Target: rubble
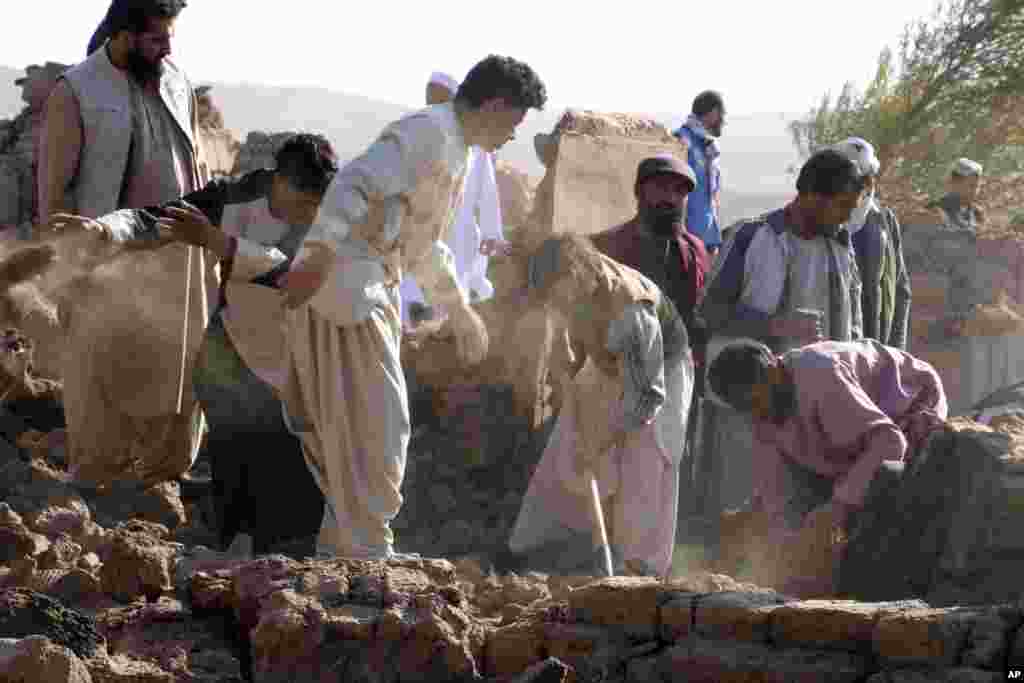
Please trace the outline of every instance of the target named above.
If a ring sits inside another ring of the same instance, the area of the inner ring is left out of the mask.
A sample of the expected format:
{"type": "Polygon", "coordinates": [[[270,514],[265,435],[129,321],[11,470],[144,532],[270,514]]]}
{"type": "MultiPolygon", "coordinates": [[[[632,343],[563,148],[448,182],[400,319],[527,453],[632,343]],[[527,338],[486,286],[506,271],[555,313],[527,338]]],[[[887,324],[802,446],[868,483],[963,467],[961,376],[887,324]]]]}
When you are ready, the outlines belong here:
{"type": "Polygon", "coordinates": [[[22,90],[22,99],[27,105],[14,119],[0,120],[0,228],[16,230],[22,235],[28,235],[37,217],[36,178],[36,160],[45,102],[60,76],[68,65],[51,62],[40,65],[31,65],[26,68],[25,76],[15,82],[22,90]]]}
{"type": "MultiPolygon", "coordinates": [[[[128,682],[133,681],[487,681],[491,683],[539,683],[576,681],[763,680],[899,681],[996,680],[1005,665],[1024,665],[1024,611],[1017,595],[988,586],[964,593],[965,600],[990,595],[1009,606],[939,607],[919,601],[863,603],[837,599],[799,600],[772,589],[779,579],[739,547],[758,536],[756,520],[733,515],[734,547],[727,542],[714,573],[698,571],[668,579],[543,575],[518,566],[504,549],[522,497],[547,436],[532,408],[550,402],[538,354],[553,330],[509,295],[526,279],[523,253],[493,260],[492,277],[502,295],[478,307],[494,340],[508,339],[480,367],[464,371],[451,363],[451,343],[442,327],[404,341],[403,359],[432,398],[429,419],[417,425],[408,454],[403,510],[393,525],[401,551],[419,551],[427,559],[378,562],[271,555],[247,561],[208,549],[216,536],[207,528],[200,503],[171,482],[142,490],[126,486],[100,492],[74,485],[61,454],[63,439],[53,425],[26,425],[0,440],[0,680],[128,682]]],[[[536,191],[528,177],[498,163],[508,238],[520,247],[549,234],[554,166],[536,191]]],[[[667,130],[639,116],[569,112],[557,131],[672,142],[667,130]]],[[[220,172],[242,172],[270,164],[274,148],[290,134],[252,134],[240,148],[215,135],[220,172]]],[[[958,333],[981,334],[1019,329],[1020,316],[1012,296],[981,303],[958,333]]],[[[1024,417],[1000,414],[986,424],[954,420],[952,430],[1006,433],[1008,467],[1024,450],[1024,417]]],[[[943,270],[921,270],[930,287],[915,291],[915,305],[945,308],[959,284],[943,270]]],[[[783,566],[827,564],[841,544],[828,539],[783,566]]],[[[224,128],[205,90],[199,95],[205,129],[224,128]]],[[[951,262],[963,257],[955,245],[949,252],[951,262]]],[[[12,376],[24,377],[25,361],[12,376]]]]}

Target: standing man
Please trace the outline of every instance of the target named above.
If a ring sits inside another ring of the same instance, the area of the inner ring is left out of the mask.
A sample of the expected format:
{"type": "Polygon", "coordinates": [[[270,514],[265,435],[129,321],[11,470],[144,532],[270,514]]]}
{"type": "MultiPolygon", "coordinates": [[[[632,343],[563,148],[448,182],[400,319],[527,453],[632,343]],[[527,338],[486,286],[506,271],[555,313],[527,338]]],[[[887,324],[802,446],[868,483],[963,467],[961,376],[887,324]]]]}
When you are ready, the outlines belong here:
{"type": "Polygon", "coordinates": [[[954,163],[950,177],[950,191],[940,199],[930,203],[928,207],[934,209],[944,225],[951,229],[974,232],[985,223],[985,213],[977,202],[981,184],[983,169],[980,163],[962,157],[954,163]]]}
{"type": "MultiPolygon", "coordinates": [[[[203,418],[186,379],[206,322],[208,270],[200,252],[177,244],[155,255],[137,254],[121,260],[118,278],[129,278],[132,284],[108,282],[102,297],[88,304],[79,296],[77,304],[61,312],[70,349],[62,375],[70,441],[69,458],[75,476],[101,485],[128,474],[138,463],[173,462],[178,475],[185,471],[197,452],[203,418]],[[164,293],[149,306],[140,305],[139,297],[150,291],[164,293]]],[[[113,0],[104,22],[109,38],[84,61],[66,71],[48,100],[39,166],[40,219],[45,223],[57,212],[95,218],[122,208],[143,208],[176,199],[199,188],[197,100],[189,80],[169,59],[177,19],[186,2],[182,0],[113,0]]]]}
{"type": "Polygon", "coordinates": [[[710,255],[714,257],[721,245],[721,232],[719,218],[721,179],[719,160],[720,152],[717,141],[725,124],[725,109],[722,96],[718,92],[709,90],[701,93],[694,99],[691,112],[686,121],[674,134],[688,146],[688,162],[696,177],[696,186],[689,198],[686,217],[686,225],[689,231],[701,239],[710,255]]]}
{"type": "MultiPolygon", "coordinates": [[[[628,222],[595,235],[592,240],[599,251],[649,278],[675,306],[687,328],[697,384],[693,389],[693,395],[699,398],[690,401],[685,444],[672,445],[678,450],[677,457],[682,458],[685,449],[693,456],[690,447],[694,440],[702,381],[706,330],[696,311],[710,264],[703,242],[686,229],[685,220],[688,199],[696,185],[696,177],[692,169],[682,160],[667,154],[645,159],[638,165],[635,192],[637,203],[637,215],[628,222]]],[[[684,465],[680,470],[684,495],[689,497],[693,467],[684,465]]]]}
{"type": "Polygon", "coordinates": [[[646,276],[673,302],[686,325],[692,347],[697,339],[703,340],[703,327],[696,316],[696,309],[709,265],[707,252],[702,241],[686,230],[685,219],[688,201],[697,184],[694,171],[680,159],[667,154],[644,159],[638,166],[635,187],[638,214],[630,221],[597,234],[592,238],[597,250],[646,276]]]}
{"type": "MultiPolygon", "coordinates": [[[[842,227],[860,201],[864,182],[855,164],[832,149],[815,153],[802,167],[797,182],[798,197],[786,207],[743,222],[733,229],[715,265],[699,309],[710,334],[706,361],[708,368],[725,345],[742,338],[757,340],[780,352],[825,339],[845,341],[861,337],[860,282],[848,232],[842,227]]],[[[753,486],[750,457],[752,438],[750,419],[717,400],[709,390],[713,400],[705,401],[705,421],[697,477],[704,514],[716,525],[721,510],[743,506],[749,500],[753,486]]]]}
{"type": "MultiPolygon", "coordinates": [[[[469,294],[471,301],[482,301],[493,297],[494,289],[486,274],[489,256],[502,250],[504,242],[501,213],[494,167],[493,154],[472,146],[462,201],[455,220],[445,240],[455,259],[456,269],[460,282],[469,294]]],[[[406,276],[401,287],[403,314],[403,324],[415,324],[425,318],[431,318],[435,312],[423,303],[423,294],[413,278],[406,276]]],[[[427,86],[426,102],[429,107],[449,102],[458,90],[458,85],[450,75],[434,71],[427,86]]]]}
{"type": "Polygon", "coordinates": [[[473,67],[459,88],[454,101],[415,112],[388,126],[366,152],[342,168],[329,187],[317,218],[284,285],[288,304],[290,376],[283,395],[288,423],[303,441],[306,458],[329,503],[317,548],[326,554],[378,559],[394,556],[391,522],[399,512],[410,426],[406,386],[399,360],[401,329],[399,286],[405,271],[415,277],[429,304],[444,306],[460,360],[471,366],[487,355],[487,332],[457,275],[454,258],[443,240],[455,217],[473,145],[491,153],[510,140],[529,109],[542,109],[547,99],[544,85],[528,65],[511,58],[491,55],[473,67]]]}
{"type": "Polygon", "coordinates": [[[855,137],[846,139],[832,147],[857,165],[865,180],[865,194],[845,226],[851,236],[862,283],[861,303],[863,323],[863,337],[875,339],[886,345],[906,350],[911,296],[910,279],[903,256],[901,227],[893,211],[880,205],[876,197],[880,163],[871,144],[865,140],[855,137]]]}

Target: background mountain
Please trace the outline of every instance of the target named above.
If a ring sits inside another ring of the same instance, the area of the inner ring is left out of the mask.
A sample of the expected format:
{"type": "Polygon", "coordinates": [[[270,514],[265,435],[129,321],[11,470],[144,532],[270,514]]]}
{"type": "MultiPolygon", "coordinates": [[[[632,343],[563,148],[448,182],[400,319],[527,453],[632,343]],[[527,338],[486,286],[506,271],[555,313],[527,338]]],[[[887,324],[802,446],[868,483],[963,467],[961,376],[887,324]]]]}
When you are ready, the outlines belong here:
{"type": "MultiPolygon", "coordinates": [[[[360,153],[386,124],[410,110],[407,106],[321,88],[272,86],[248,83],[214,83],[212,96],[224,115],[226,125],[242,139],[251,130],[270,132],[303,130],[324,133],[330,140],[343,160],[360,153]]],[[[722,140],[724,185],[722,206],[723,220],[727,222],[774,207],[791,195],[794,181],[786,170],[798,160],[785,126],[794,115],[783,112],[730,117],[722,140]]],[[[532,140],[536,132],[550,132],[564,110],[565,106],[551,105],[543,112],[530,112],[516,140],[508,144],[499,154],[501,158],[537,178],[543,174],[543,168],[534,155],[532,140]]],[[[0,66],[0,117],[11,117],[21,109],[20,90],[12,82],[22,74],[21,70],[0,66]]],[[[682,122],[681,114],[653,114],[656,119],[674,127],[682,122]]]]}

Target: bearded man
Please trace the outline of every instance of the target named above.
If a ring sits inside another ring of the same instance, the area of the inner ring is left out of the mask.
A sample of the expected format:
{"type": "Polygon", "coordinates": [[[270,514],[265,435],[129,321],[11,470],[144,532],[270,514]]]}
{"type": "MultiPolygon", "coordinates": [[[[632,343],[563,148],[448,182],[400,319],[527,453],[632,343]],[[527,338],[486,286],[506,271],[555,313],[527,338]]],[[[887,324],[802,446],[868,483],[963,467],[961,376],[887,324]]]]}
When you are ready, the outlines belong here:
{"type": "MultiPolygon", "coordinates": [[[[203,419],[187,378],[206,325],[210,296],[215,290],[212,269],[205,267],[202,253],[180,244],[158,252],[123,257],[117,276],[89,278],[94,296],[87,300],[84,286],[60,312],[70,354],[62,370],[70,444],[68,455],[73,473],[81,480],[103,486],[136,470],[135,464],[173,463],[171,477],[184,472],[197,454],[203,419]],[[142,304],[140,298],[155,294],[150,302],[142,304]]],[[[40,219],[45,223],[58,213],[96,218],[120,209],[139,209],[177,199],[200,188],[197,98],[188,78],[169,59],[178,16],[186,3],[182,0],[113,0],[104,21],[107,39],[82,62],[66,71],[48,99],[39,160],[40,219]]],[[[168,472],[162,464],[155,471],[168,472]]]]}

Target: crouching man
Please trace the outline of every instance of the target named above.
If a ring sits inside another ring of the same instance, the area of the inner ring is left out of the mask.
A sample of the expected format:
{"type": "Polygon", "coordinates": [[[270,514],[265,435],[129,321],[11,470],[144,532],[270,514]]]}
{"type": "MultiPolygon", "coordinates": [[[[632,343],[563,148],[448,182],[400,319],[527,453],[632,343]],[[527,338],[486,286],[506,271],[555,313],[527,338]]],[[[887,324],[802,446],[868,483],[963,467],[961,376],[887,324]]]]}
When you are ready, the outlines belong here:
{"type": "Polygon", "coordinates": [[[85,229],[110,242],[112,255],[123,249],[153,249],[178,241],[206,248],[219,260],[221,281],[219,303],[208,324],[193,374],[194,389],[210,426],[207,444],[213,467],[213,503],[221,544],[226,547],[239,532],[251,534],[255,553],[278,551],[311,555],[323,513],[324,499],[304,460],[301,443],[285,426],[281,401],[274,392],[282,382],[284,361],[284,312],[280,283],[316,216],[324,194],[338,167],[335,155],[326,138],[303,133],[287,139],[275,154],[275,168],[256,170],[237,179],[215,181],[179,200],[141,210],[122,210],[94,219],[58,213],[50,222],[54,229],[85,229]],[[286,511],[277,506],[286,500],[286,511]]]}
{"type": "MultiPolygon", "coordinates": [[[[936,371],[928,364],[901,351],[870,340],[850,342],[819,342],[777,356],[767,346],[751,341],[738,341],[726,347],[709,366],[708,385],[720,401],[753,416],[755,501],[770,519],[769,544],[784,549],[826,527],[855,533],[860,512],[898,480],[904,463],[912,460],[931,432],[943,425],[948,412],[946,396],[936,371]]],[[[833,577],[793,577],[786,590],[798,594],[831,592],[833,577]]]]}

